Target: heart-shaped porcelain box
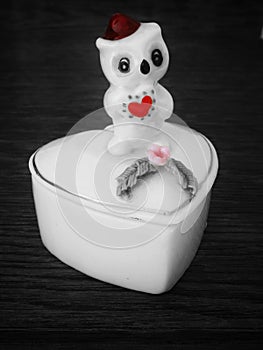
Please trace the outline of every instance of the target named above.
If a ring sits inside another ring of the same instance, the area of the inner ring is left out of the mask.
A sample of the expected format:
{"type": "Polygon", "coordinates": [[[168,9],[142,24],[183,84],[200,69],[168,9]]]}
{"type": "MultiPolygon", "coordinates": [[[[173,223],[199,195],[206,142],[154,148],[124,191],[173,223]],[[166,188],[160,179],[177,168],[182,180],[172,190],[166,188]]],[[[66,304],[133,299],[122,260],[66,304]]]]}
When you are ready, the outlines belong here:
{"type": "MultiPolygon", "coordinates": [[[[42,241],[49,251],[67,264],[88,275],[104,281],[135,290],[156,294],[166,292],[178,281],[193,259],[199,246],[206,224],[211,190],[218,171],[218,159],[213,145],[201,134],[183,125],[165,122],[172,112],[173,104],[170,93],[157,83],[168,67],[168,52],[161,36],[160,27],[154,23],[140,24],[123,15],[117,14],[111,20],[105,36],[96,42],[100,50],[102,67],[111,85],[104,98],[105,110],[114,123],[105,129],[80,132],[54,141],[42,147],[31,156],[29,165],[32,176],[33,192],[42,241]]],[[[101,117],[103,111],[97,111],[96,119],[101,117]]]]}

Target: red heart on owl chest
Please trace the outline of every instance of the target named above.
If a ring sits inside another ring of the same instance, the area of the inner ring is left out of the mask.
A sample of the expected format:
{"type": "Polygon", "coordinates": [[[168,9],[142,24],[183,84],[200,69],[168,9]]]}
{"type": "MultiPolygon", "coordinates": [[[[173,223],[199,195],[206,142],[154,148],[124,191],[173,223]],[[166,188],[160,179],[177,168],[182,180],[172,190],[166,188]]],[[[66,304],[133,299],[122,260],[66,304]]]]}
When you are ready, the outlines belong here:
{"type": "Polygon", "coordinates": [[[129,103],[128,108],[129,112],[134,116],[141,118],[147,115],[152,105],[152,98],[149,96],[147,95],[142,98],[141,103],[135,102],[133,102],[129,103]]]}

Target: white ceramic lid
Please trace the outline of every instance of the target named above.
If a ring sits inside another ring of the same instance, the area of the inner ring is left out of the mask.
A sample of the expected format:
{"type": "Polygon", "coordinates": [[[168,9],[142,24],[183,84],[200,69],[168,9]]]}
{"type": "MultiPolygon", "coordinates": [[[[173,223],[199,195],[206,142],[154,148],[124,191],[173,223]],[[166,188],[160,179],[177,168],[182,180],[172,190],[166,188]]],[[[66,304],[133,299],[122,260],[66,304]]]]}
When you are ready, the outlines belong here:
{"type": "MultiPolygon", "coordinates": [[[[117,181],[116,177],[122,173],[124,169],[130,165],[137,159],[146,156],[141,151],[128,156],[113,156],[107,150],[107,145],[112,135],[111,128],[105,130],[95,130],[83,132],[53,141],[39,149],[34,156],[34,164],[37,172],[48,184],[68,193],[75,197],[81,198],[83,204],[91,207],[99,205],[101,210],[109,214],[132,217],[139,220],[152,215],[158,215],[159,219],[157,221],[161,223],[160,216],[169,217],[173,216],[179,219],[181,210],[189,204],[189,194],[181,187],[179,175],[174,176],[161,167],[158,173],[148,175],[136,185],[133,191],[133,196],[129,201],[116,196],[117,181]]],[[[214,181],[218,166],[215,152],[210,142],[201,134],[184,126],[169,123],[165,123],[164,132],[171,136],[173,144],[171,157],[181,161],[192,171],[198,182],[199,188],[196,196],[193,200],[197,204],[206,196],[214,181]]]]}

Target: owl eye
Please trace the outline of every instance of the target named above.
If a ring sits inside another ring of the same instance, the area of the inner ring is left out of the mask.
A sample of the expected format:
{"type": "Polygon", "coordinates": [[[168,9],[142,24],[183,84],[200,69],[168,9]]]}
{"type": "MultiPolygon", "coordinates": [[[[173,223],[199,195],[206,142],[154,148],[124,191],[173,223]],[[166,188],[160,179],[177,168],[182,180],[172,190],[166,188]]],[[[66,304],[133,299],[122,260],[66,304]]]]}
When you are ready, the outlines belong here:
{"type": "Polygon", "coordinates": [[[124,73],[128,73],[130,70],[130,62],[128,58],[121,58],[119,62],[118,68],[120,72],[124,73]]]}
{"type": "Polygon", "coordinates": [[[161,65],[163,61],[163,57],[161,51],[158,49],[154,49],[152,52],[151,57],[153,64],[158,67],[161,66],[161,65]]]}

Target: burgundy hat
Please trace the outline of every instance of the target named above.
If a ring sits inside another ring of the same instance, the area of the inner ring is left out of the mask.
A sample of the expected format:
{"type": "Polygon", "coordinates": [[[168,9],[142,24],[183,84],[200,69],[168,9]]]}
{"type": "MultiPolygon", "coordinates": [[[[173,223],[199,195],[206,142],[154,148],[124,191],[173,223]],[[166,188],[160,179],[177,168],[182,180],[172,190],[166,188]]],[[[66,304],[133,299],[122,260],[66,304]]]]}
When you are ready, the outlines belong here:
{"type": "Polygon", "coordinates": [[[132,34],[139,28],[140,24],[140,23],[125,15],[120,13],[116,13],[111,17],[107,28],[106,31],[102,37],[105,39],[110,40],[116,40],[124,38],[132,34]]]}

